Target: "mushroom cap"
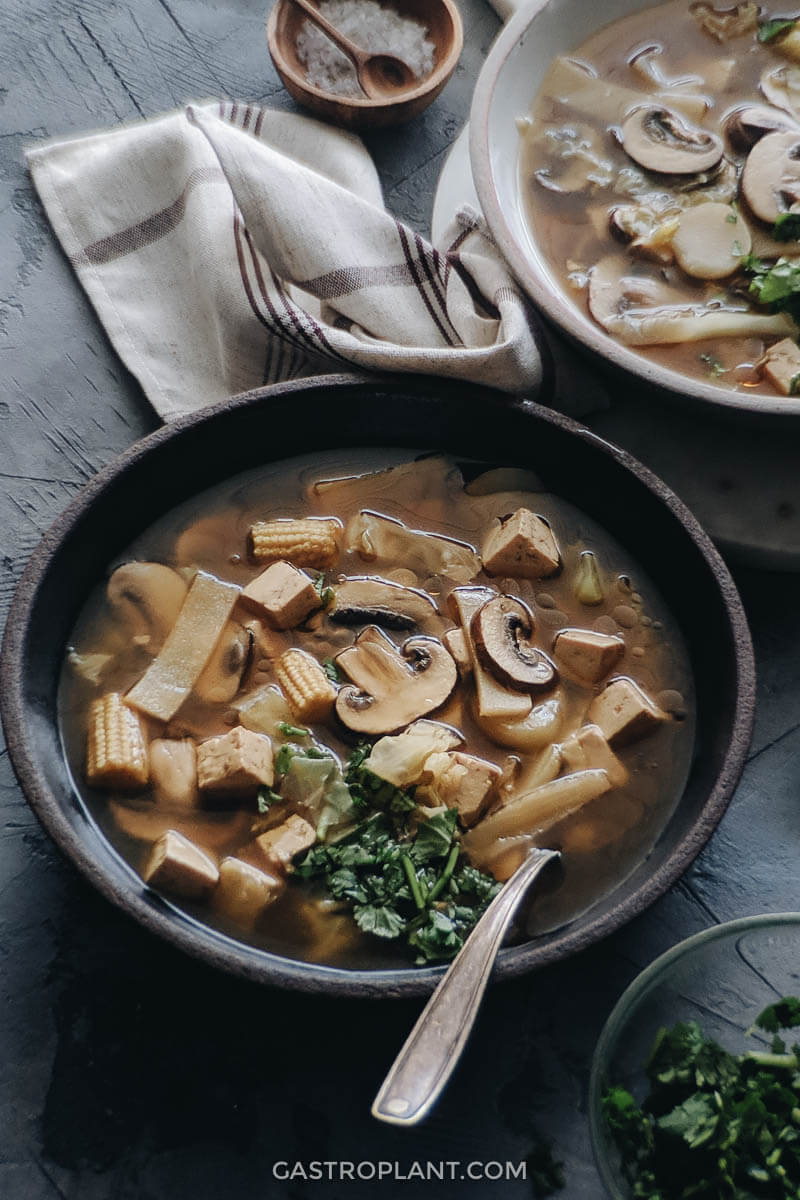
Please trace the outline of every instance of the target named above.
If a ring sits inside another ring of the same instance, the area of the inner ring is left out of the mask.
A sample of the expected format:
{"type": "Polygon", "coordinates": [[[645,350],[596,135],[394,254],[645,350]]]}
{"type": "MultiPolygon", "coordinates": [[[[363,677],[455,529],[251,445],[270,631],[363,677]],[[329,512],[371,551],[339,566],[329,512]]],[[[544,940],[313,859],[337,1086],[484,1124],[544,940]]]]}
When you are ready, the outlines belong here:
{"type": "Polygon", "coordinates": [[[762,138],[774,132],[789,132],[793,130],[800,130],[797,120],[790,113],[772,105],[747,105],[735,109],[729,113],[725,121],[725,132],[733,147],[739,151],[748,151],[762,138]]]}
{"type": "Polygon", "coordinates": [[[196,697],[204,703],[228,703],[236,697],[252,655],[255,639],[251,630],[234,621],[229,621],[214,649],[193,690],[196,697]]]}
{"type": "Polygon", "coordinates": [[[765,72],[761,77],[759,87],[766,99],[773,105],[785,111],[795,118],[800,118],[800,67],[793,65],[784,64],[765,72]]]}
{"type": "Polygon", "coordinates": [[[449,652],[437,639],[421,635],[408,639],[399,650],[377,627],[371,626],[362,632],[353,644],[337,656],[336,663],[354,682],[339,689],[335,706],[338,717],[347,728],[365,734],[392,733],[440,707],[452,693],[458,678],[457,666],[449,652]]]}
{"type": "Polygon", "coordinates": [[[108,581],[106,595],[115,616],[127,626],[131,637],[148,637],[147,649],[153,656],[157,653],[175,623],[188,591],[188,585],[178,572],[160,563],[132,561],[122,565],[114,571],[108,581]]]}
{"type": "Polygon", "coordinates": [[[502,682],[515,689],[532,692],[538,692],[553,686],[558,678],[555,666],[543,652],[533,645],[534,622],[533,613],[518,599],[508,595],[500,595],[483,605],[474,615],[470,630],[478,656],[484,666],[502,682]]]}
{"type": "Polygon", "coordinates": [[[690,124],[679,114],[661,105],[654,104],[636,108],[625,118],[621,130],[622,144],[627,154],[641,166],[648,170],[662,174],[693,174],[708,170],[718,164],[723,154],[723,144],[718,135],[690,124]]]}
{"type": "Polygon", "coordinates": [[[383,579],[366,576],[348,577],[334,586],[335,604],[328,614],[330,621],[342,625],[355,625],[374,624],[397,630],[410,630],[418,626],[425,629],[427,625],[436,620],[438,614],[435,603],[426,592],[383,579]]]}
{"type": "Polygon", "coordinates": [[[783,212],[800,210],[800,128],[787,132],[770,133],[755,144],[747,158],[742,176],[742,193],[755,216],[768,223],[774,223],[783,212]]]}

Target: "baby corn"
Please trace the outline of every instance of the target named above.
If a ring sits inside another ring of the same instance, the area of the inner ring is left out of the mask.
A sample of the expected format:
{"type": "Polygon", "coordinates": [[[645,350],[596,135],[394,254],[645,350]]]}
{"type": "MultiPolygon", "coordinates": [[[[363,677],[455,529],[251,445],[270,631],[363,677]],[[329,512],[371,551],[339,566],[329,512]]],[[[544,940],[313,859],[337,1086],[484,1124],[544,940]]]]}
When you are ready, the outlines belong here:
{"type": "Polygon", "coordinates": [[[336,690],[321,666],[312,656],[301,650],[293,648],[286,651],[278,661],[275,668],[277,680],[287,699],[294,715],[298,720],[309,721],[324,720],[330,713],[336,698],[336,690]]]}
{"type": "Polygon", "coordinates": [[[251,556],[258,562],[285,560],[296,566],[308,566],[322,569],[333,565],[338,556],[339,548],[340,525],[337,521],[325,519],[295,519],[258,522],[250,528],[249,545],[251,556]]]}
{"type": "Polygon", "coordinates": [[[149,775],[148,752],[141,723],[136,713],[125,704],[119,693],[109,693],[94,700],[91,706],[88,727],[87,766],[87,779],[91,786],[118,789],[135,789],[146,785],[149,775]]]}

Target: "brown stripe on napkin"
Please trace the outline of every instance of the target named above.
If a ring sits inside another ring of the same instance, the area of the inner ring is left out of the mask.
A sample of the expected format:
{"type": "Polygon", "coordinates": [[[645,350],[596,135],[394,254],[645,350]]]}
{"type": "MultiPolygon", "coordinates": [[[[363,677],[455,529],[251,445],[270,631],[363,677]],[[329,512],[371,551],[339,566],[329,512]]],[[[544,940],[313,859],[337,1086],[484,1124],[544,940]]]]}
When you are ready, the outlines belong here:
{"type": "Polygon", "coordinates": [[[80,260],[95,264],[105,263],[138,250],[161,239],[174,229],[184,217],[188,198],[194,189],[201,185],[223,181],[225,176],[219,167],[204,167],[196,170],[190,174],[181,193],[172,204],[125,229],[97,241],[84,248],[78,256],[80,260]]]}

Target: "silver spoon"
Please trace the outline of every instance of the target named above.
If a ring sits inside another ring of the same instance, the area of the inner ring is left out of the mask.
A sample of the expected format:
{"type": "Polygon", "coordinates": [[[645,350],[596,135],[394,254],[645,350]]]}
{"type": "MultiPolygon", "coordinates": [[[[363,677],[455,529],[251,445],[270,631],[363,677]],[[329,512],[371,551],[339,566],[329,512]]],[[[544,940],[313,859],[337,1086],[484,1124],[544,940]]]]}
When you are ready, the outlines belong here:
{"type": "Polygon", "coordinates": [[[419,1123],[428,1113],[443,1090],[458,1062],[474,1023],[496,956],[508,927],[525,892],[547,864],[561,858],[558,851],[534,848],[487,908],[435,990],[390,1069],[376,1097],[371,1110],[373,1116],[385,1122],[406,1127],[419,1123]]]}
{"type": "Polygon", "coordinates": [[[325,18],[310,0],[292,0],[350,59],[354,66],[360,86],[369,99],[382,100],[393,97],[399,90],[405,89],[417,81],[409,65],[399,57],[386,53],[372,53],[359,47],[325,18]]]}

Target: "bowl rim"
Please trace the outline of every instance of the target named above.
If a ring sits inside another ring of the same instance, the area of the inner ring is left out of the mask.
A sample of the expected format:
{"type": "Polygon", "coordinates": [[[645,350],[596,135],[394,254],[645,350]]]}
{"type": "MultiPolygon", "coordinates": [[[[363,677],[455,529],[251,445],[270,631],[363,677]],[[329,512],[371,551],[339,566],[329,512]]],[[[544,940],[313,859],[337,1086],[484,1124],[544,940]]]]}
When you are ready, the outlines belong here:
{"type": "MultiPolygon", "coordinates": [[[[472,172],[476,189],[487,224],[504,257],[524,289],[549,321],[553,322],[570,340],[591,351],[633,380],[647,385],[670,399],[706,404],[724,413],[752,416],[800,418],[800,399],[727,391],[658,364],[617,341],[581,313],[562,291],[532,259],[515,235],[506,217],[492,168],[490,126],[495,92],[503,70],[514,51],[522,44],[538,16],[556,0],[532,0],[517,11],[500,32],[489,53],[478,77],[471,106],[469,143],[472,172]]],[[[600,19],[598,30],[608,23],[600,19]]],[[[509,114],[510,123],[516,114],[509,114]]]]}
{"type": "Polygon", "coordinates": [[[771,914],[758,914],[713,925],[682,940],[660,955],[637,975],[625,989],[615,1004],[604,1025],[593,1052],[588,1089],[588,1107],[591,1143],[597,1169],[608,1192],[616,1200],[629,1200],[628,1196],[621,1195],[606,1155],[602,1149],[605,1143],[605,1125],[601,1110],[601,1097],[605,1082],[604,1073],[609,1054],[636,1004],[650,992],[673,965],[697,949],[730,936],[756,929],[776,927],[800,926],[800,912],[783,912],[771,914]]]}
{"type": "Polygon", "coordinates": [[[443,86],[455,69],[463,48],[463,23],[460,12],[454,0],[437,0],[448,13],[453,27],[453,38],[449,51],[439,64],[413,89],[400,91],[396,96],[388,96],[383,100],[336,95],[308,82],[307,77],[296,71],[284,53],[277,35],[277,23],[281,12],[292,0],[276,0],[269,13],[266,26],[267,45],[275,66],[290,79],[297,89],[321,102],[331,103],[354,111],[365,110],[381,111],[392,108],[401,108],[408,104],[419,100],[437,88],[443,86]]]}
{"type": "MultiPolygon", "coordinates": [[[[12,600],[0,653],[0,708],[10,759],[27,800],[52,839],[101,893],[139,923],[195,957],[245,978],[310,992],[387,998],[429,994],[444,973],[445,967],[408,967],[370,970],[329,967],[294,960],[241,943],[196,920],[175,921],[181,910],[159,897],[159,907],[131,889],[131,882],[142,883],[114,850],[117,860],[127,867],[126,885],[99,866],[86,841],[66,818],[41,769],[29,738],[24,685],[25,639],[37,595],[60,544],[111,482],[155,449],[205,425],[226,420],[226,414],[247,406],[266,406],[277,397],[292,396],[306,389],[349,388],[357,397],[388,389],[435,399],[466,388],[494,403],[515,404],[508,396],[489,388],[435,377],[336,375],[310,377],[260,388],[181,417],[133,443],[92,478],[45,533],[23,572],[12,600]]],[[[588,444],[630,473],[677,519],[713,577],[731,637],[736,698],[722,764],[688,838],[684,836],[654,873],[615,908],[574,928],[574,922],[558,930],[542,946],[535,940],[499,951],[495,978],[510,978],[565,957],[600,940],[645,910],[684,872],[714,832],[738,783],[748,753],[755,715],[755,664],[750,634],[742,603],[726,565],[693,514],[661,480],[625,451],[562,414],[526,400],[515,403],[519,410],[588,444]]]]}

